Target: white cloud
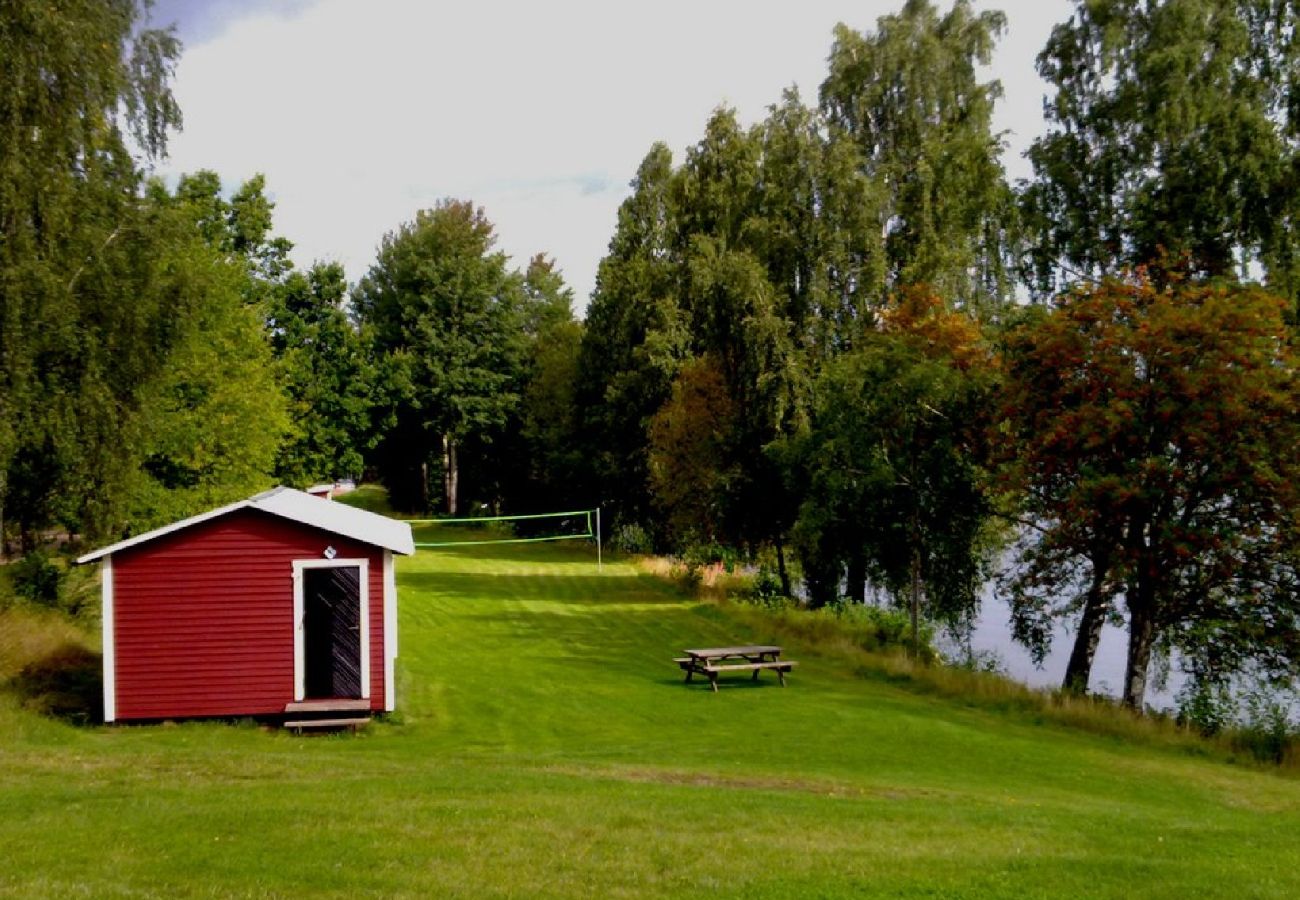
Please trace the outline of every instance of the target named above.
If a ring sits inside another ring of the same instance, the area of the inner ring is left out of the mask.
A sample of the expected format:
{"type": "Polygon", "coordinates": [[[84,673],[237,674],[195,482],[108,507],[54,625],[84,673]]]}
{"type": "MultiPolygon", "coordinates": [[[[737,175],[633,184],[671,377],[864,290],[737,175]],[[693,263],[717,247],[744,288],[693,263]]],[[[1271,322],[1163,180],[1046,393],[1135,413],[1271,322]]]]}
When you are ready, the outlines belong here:
{"type": "MultiPolygon", "coordinates": [[[[321,0],[295,15],[249,15],[184,54],[175,84],[187,126],[173,141],[169,173],[215,168],[229,184],[263,171],[277,206],[277,230],[295,242],[300,263],[320,258],[341,260],[354,280],[364,272],[382,235],[445,195],[468,199],[485,207],[505,249],[520,265],[537,250],[553,254],[584,305],[630,178],[653,141],[665,139],[677,155],[700,137],[708,113],[720,103],[734,104],[745,122],[756,121],[786,86],[797,82],[806,100],[814,99],[837,20],[863,29],[901,3],[812,0],[797,4],[675,0],[632,6],[608,2],[443,4],[414,0],[321,0]]],[[[1008,89],[998,127],[1013,129],[1012,144],[1017,154],[1039,129],[1042,88],[1032,64],[1053,22],[1068,14],[1067,0],[1023,1],[1008,5],[1010,28],[993,69],[1008,89]]],[[[1022,160],[1007,159],[1012,175],[1028,174],[1022,160]]]]}

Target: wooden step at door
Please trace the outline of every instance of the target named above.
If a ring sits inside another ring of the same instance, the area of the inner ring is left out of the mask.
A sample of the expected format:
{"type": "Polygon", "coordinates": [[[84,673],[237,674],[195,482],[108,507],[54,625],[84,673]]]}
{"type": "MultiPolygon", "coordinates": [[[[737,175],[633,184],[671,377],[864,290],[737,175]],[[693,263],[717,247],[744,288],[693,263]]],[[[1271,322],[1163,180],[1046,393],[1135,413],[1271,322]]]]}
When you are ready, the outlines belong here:
{"type": "Polygon", "coordinates": [[[321,713],[369,711],[371,707],[371,701],[367,699],[354,699],[332,698],[330,699],[309,700],[289,703],[285,706],[285,713],[321,713]]]}

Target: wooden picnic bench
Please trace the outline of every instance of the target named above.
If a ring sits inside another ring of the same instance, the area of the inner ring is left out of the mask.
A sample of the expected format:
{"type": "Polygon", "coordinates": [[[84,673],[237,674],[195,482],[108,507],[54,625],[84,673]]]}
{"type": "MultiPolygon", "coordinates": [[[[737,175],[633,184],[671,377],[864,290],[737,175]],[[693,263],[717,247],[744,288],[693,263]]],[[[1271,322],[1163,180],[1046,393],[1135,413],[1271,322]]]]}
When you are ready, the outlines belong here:
{"type": "Polygon", "coordinates": [[[752,680],[756,681],[762,669],[770,669],[777,673],[781,685],[785,687],[785,676],[797,663],[793,661],[780,659],[782,647],[770,645],[743,645],[739,646],[695,649],[689,649],[682,651],[688,655],[673,659],[686,674],[685,680],[688,684],[696,673],[708,677],[712,691],[717,692],[718,675],[723,672],[752,671],[752,680]]]}

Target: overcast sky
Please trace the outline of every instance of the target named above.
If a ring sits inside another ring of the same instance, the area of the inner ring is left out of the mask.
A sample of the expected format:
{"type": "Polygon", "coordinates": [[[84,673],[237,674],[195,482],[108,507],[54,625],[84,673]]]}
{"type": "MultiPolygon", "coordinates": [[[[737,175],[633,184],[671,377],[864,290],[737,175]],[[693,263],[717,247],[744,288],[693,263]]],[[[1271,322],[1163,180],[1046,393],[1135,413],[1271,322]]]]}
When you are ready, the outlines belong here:
{"type": "MultiPolygon", "coordinates": [[[[364,274],[383,235],[445,196],[468,199],[484,207],[504,249],[519,266],[539,250],[554,256],[583,309],[634,171],[654,140],[666,141],[680,162],[684,148],[700,139],[708,114],[720,104],[733,105],[746,125],[760,120],[785,86],[797,84],[806,101],[814,101],[837,21],[865,30],[902,0],[802,0],[798,3],[730,0],[666,0],[632,5],[603,0],[444,3],[419,0],[156,0],[154,24],[176,23],[185,46],[174,86],[186,120],[162,174],[214,168],[229,187],[261,171],[277,209],[276,231],[296,243],[295,260],[302,266],[318,259],[342,261],[352,281],[364,274]]],[[[1006,167],[1013,178],[1029,174],[1022,152],[1041,129],[1043,87],[1033,63],[1053,24],[1069,16],[1070,0],[977,0],[976,6],[1006,11],[1009,24],[989,76],[1001,79],[1005,92],[995,124],[1007,133],[1006,167]]]]}

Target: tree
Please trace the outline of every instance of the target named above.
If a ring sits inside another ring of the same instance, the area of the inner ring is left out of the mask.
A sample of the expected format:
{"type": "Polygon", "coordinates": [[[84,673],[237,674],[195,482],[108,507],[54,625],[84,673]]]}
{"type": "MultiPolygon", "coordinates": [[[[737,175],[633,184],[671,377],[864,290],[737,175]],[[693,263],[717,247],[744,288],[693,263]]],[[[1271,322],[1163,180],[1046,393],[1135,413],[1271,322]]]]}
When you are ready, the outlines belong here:
{"type": "Polygon", "coordinates": [[[1057,26],[1038,60],[1039,71],[1054,90],[1045,108],[1050,130],[1029,150],[1036,177],[1023,196],[1032,251],[1029,278],[1042,297],[1077,279],[1097,280],[1167,256],[1185,257],[1197,275],[1246,277],[1260,265],[1272,290],[1294,302],[1300,297],[1300,231],[1296,230],[1300,207],[1296,67],[1300,64],[1299,7],[1281,0],[1092,0],[1079,3],[1071,20],[1057,26]]]}
{"type": "Polygon", "coordinates": [[[1049,313],[1014,328],[1007,342],[1008,376],[1004,402],[1010,446],[1002,484],[1021,498],[1032,536],[1013,597],[1019,616],[1046,621],[1073,612],[1083,602],[1085,619],[1122,593],[1128,613],[1129,643],[1123,698],[1126,705],[1141,708],[1152,649],[1176,647],[1199,660],[1203,671],[1229,672],[1249,663],[1275,673],[1292,671],[1300,657],[1296,509],[1300,507],[1300,463],[1293,452],[1300,438],[1300,362],[1282,318],[1287,303],[1256,288],[1197,283],[1166,271],[1158,281],[1141,272],[1061,296],[1049,313]],[[1082,598],[1069,585],[1086,585],[1082,598]]]}
{"type": "Polygon", "coordinates": [[[889,283],[895,288],[924,282],[952,301],[977,307],[1006,300],[1010,296],[1011,280],[1007,258],[1015,204],[1001,165],[1001,139],[992,132],[992,110],[1002,90],[997,82],[979,82],[975,67],[988,64],[997,38],[1005,26],[1005,15],[994,11],[974,13],[969,0],[958,0],[943,17],[929,0],[907,0],[901,12],[879,18],[875,33],[861,34],[841,24],[836,27],[827,76],[820,89],[820,103],[834,136],[843,136],[858,146],[861,169],[883,192],[877,225],[884,235],[889,283]]]}
{"type": "Polygon", "coordinates": [[[579,357],[584,332],[582,324],[574,319],[571,292],[552,260],[542,254],[535,255],[524,274],[524,331],[528,341],[517,432],[518,458],[527,460],[529,465],[504,467],[515,476],[510,490],[511,508],[528,512],[552,511],[574,505],[584,475],[585,464],[579,437],[576,399],[579,357]]]}
{"type": "Polygon", "coordinates": [[[717,361],[706,355],[687,361],[674,381],[671,397],[653,417],[650,427],[650,488],[677,546],[716,544],[731,537],[726,528],[730,514],[726,485],[736,476],[733,443],[738,415],[717,361]]]}
{"type": "Polygon", "coordinates": [[[261,314],[244,303],[245,273],[242,267],[192,237],[177,240],[159,261],[158,290],[167,296],[179,327],[162,367],[140,392],[138,426],[127,431],[139,462],[129,485],[129,520],[134,527],[154,527],[269,488],[277,453],[290,428],[285,399],[265,336],[261,314]]]}
{"type": "Polygon", "coordinates": [[[911,289],[882,312],[882,328],[859,349],[842,355],[828,366],[816,386],[817,397],[811,429],[800,441],[808,485],[795,533],[817,603],[838,599],[841,580],[847,580],[849,601],[862,602],[868,580],[910,610],[915,644],[922,614],[955,625],[967,624],[975,611],[991,548],[993,504],[983,485],[979,464],[984,460],[982,415],[991,391],[992,359],[975,323],[965,314],[944,312],[940,301],[924,290],[911,289]]]}
{"type": "Polygon", "coordinates": [[[284,280],[293,268],[287,254],[292,250],[292,243],[285,238],[272,235],[274,205],[265,194],[265,177],[259,173],[240,185],[228,202],[222,195],[222,186],[219,176],[210,169],[180,176],[173,201],[192,217],[198,233],[209,246],[231,259],[238,260],[246,269],[249,280],[244,292],[249,302],[266,301],[271,286],[284,280]]]}
{"type": "Polygon", "coordinates": [[[673,171],[671,154],[665,145],[655,144],[640,165],[629,196],[620,207],[617,226],[606,257],[600,262],[579,356],[576,394],[581,440],[592,469],[587,501],[610,509],[616,521],[653,527],[653,514],[646,494],[649,474],[647,432],[649,421],[671,394],[671,384],[686,353],[687,330],[679,304],[678,271],[672,249],[675,226],[672,193],[673,171]]]}
{"type": "Polygon", "coordinates": [[[507,269],[505,254],[494,250],[495,234],[482,209],[463,201],[445,200],[383,238],[377,260],[355,290],[354,307],[360,322],[371,330],[377,352],[387,357],[398,427],[385,438],[383,476],[395,501],[404,508],[429,507],[428,467],[431,461],[442,471],[444,508],[453,515],[459,510],[459,451],[465,440],[492,441],[493,433],[504,426],[519,403],[518,384],[521,363],[520,278],[507,269]]]}
{"type": "Polygon", "coordinates": [[[522,288],[523,330],[529,337],[540,340],[545,335],[574,321],[572,289],[566,286],[562,274],[557,268],[554,260],[539,252],[531,258],[523,276],[522,288]]]}
{"type": "Polygon", "coordinates": [[[165,331],[163,311],[150,305],[144,259],[138,251],[147,241],[138,194],[140,175],[127,138],[149,159],[162,154],[169,130],[181,121],[168,84],[180,44],[170,32],[140,29],[145,5],[133,0],[61,5],[32,0],[16,0],[0,6],[0,507],[15,513],[25,544],[54,522],[97,536],[112,529],[132,460],[114,425],[132,414],[135,393],[154,370],[157,346],[142,337],[165,331]]]}
{"type": "Polygon", "coordinates": [[[361,337],[349,319],[345,307],[347,288],[344,270],[338,263],[318,263],[305,273],[291,272],[271,297],[267,319],[271,343],[290,402],[292,435],[280,448],[276,463],[276,475],[284,482],[301,485],[361,474],[364,464],[364,452],[372,447],[372,408],[376,377],[361,337]]]}

